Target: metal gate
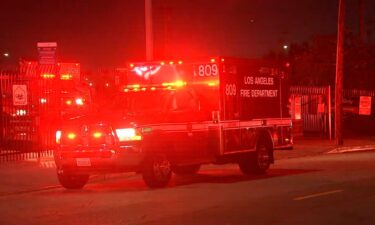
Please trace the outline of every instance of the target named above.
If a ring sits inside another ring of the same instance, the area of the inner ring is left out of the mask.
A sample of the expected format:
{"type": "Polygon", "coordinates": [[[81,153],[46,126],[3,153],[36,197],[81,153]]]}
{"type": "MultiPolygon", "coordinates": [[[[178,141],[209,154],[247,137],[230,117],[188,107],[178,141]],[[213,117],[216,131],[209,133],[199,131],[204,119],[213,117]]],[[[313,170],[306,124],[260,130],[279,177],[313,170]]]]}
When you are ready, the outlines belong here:
{"type": "MultiPolygon", "coordinates": [[[[43,155],[52,155],[52,150],[54,142],[54,128],[52,121],[56,121],[56,113],[59,109],[53,110],[56,107],[46,104],[48,99],[53,99],[52,96],[56,96],[56,91],[52,89],[46,81],[40,77],[38,69],[34,73],[16,72],[4,72],[0,73],[0,92],[1,96],[0,103],[0,162],[20,160],[39,157],[43,155]]],[[[52,102],[59,102],[57,101],[49,100],[52,102]]]]}
{"type": "Polygon", "coordinates": [[[292,86],[290,89],[290,96],[292,107],[291,111],[292,117],[297,123],[299,122],[302,126],[302,131],[304,135],[309,134],[317,134],[326,136],[332,138],[331,123],[331,99],[330,86],[322,87],[298,86],[292,86]]]}

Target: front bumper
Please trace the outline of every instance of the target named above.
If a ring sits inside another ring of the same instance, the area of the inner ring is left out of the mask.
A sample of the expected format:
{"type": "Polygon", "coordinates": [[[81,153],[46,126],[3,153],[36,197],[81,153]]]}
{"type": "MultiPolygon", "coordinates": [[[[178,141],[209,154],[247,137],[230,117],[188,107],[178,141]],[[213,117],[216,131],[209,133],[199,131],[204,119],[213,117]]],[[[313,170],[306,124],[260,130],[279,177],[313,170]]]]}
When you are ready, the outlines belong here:
{"type": "Polygon", "coordinates": [[[130,148],[80,148],[60,147],[54,151],[54,156],[58,172],[70,172],[78,174],[110,173],[113,172],[134,172],[138,171],[143,160],[144,156],[140,148],[128,147],[130,148]]]}

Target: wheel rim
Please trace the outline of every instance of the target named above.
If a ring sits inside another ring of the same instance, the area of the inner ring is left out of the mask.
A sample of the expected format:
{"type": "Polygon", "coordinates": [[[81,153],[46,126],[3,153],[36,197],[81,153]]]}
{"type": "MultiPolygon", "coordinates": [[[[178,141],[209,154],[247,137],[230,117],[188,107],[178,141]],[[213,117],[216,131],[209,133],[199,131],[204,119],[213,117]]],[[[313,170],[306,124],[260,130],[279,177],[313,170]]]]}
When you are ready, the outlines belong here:
{"type": "Polygon", "coordinates": [[[162,159],[162,160],[154,162],[153,168],[154,172],[156,178],[160,180],[163,180],[168,177],[171,171],[171,166],[170,162],[166,159],[162,159]]]}
{"type": "Polygon", "coordinates": [[[270,158],[268,150],[265,145],[262,145],[258,147],[257,158],[257,160],[259,168],[263,169],[267,169],[269,165],[269,160],[270,158]]]}

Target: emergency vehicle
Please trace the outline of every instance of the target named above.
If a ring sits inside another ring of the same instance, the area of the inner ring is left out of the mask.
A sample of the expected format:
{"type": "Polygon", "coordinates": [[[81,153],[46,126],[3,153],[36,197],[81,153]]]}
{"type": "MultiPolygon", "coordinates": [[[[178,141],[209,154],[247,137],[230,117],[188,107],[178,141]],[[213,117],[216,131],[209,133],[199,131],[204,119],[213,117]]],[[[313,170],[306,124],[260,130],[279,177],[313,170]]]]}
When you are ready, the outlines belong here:
{"type": "Polygon", "coordinates": [[[126,82],[121,91],[96,112],[89,115],[73,118],[63,122],[63,126],[56,132],[57,147],[55,153],[58,179],[65,188],[74,189],[83,188],[92,173],[124,172],[131,171],[141,173],[146,184],[151,188],[167,186],[173,172],[179,174],[195,174],[202,164],[238,163],[243,174],[264,174],[274,161],[274,150],[292,148],[292,125],[287,106],[288,99],[287,90],[287,66],[256,59],[242,59],[215,57],[211,59],[191,62],[177,61],[166,61],[135,63],[129,64],[126,82]]]}

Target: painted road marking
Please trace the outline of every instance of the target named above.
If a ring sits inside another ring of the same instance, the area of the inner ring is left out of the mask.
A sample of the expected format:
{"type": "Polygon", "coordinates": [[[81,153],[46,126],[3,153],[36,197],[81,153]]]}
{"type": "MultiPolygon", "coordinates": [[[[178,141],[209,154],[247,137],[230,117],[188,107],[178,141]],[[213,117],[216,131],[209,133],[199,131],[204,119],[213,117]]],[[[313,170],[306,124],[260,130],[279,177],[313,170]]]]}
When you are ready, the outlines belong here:
{"type": "Polygon", "coordinates": [[[312,198],[324,196],[333,194],[343,192],[343,190],[332,190],[334,191],[330,191],[318,193],[313,194],[299,197],[294,198],[293,200],[298,201],[312,198]]]}
{"type": "Polygon", "coordinates": [[[53,186],[48,186],[40,188],[35,189],[27,190],[12,192],[4,192],[0,193],[0,197],[3,197],[15,195],[19,195],[32,193],[45,191],[47,190],[51,190],[61,188],[63,187],[60,185],[55,185],[53,186]]]}

